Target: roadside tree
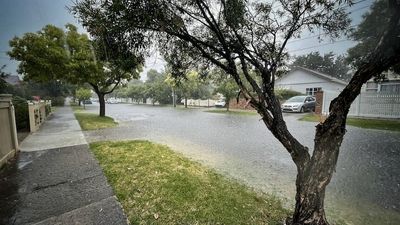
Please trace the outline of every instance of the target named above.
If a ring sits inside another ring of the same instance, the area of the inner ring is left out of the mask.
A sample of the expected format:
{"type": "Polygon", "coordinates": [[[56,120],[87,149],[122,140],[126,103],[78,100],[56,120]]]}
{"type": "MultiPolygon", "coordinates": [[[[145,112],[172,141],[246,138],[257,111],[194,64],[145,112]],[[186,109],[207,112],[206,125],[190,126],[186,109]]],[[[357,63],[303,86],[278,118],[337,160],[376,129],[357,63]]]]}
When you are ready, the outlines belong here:
{"type": "Polygon", "coordinates": [[[77,97],[78,101],[83,103],[84,109],[86,104],[86,103],[84,102],[90,99],[92,94],[91,95],[91,90],[89,89],[83,88],[79,88],[78,90],[77,88],[75,95],[76,93],[76,99],[77,97]]]}
{"type": "Polygon", "coordinates": [[[11,49],[8,53],[11,58],[20,61],[18,72],[24,75],[24,79],[42,82],[63,80],[75,84],[82,84],[86,83],[90,85],[98,96],[100,105],[99,116],[105,116],[105,95],[113,92],[116,87],[122,82],[128,80],[138,77],[143,61],[143,57],[132,49],[132,45],[126,46],[118,42],[120,36],[108,33],[106,29],[98,29],[90,35],[94,38],[91,40],[84,34],[79,34],[76,27],[70,24],[66,24],[66,33],[60,28],[50,25],[46,25],[42,30],[35,33],[27,33],[20,37],[13,38],[10,42],[11,49]]]}

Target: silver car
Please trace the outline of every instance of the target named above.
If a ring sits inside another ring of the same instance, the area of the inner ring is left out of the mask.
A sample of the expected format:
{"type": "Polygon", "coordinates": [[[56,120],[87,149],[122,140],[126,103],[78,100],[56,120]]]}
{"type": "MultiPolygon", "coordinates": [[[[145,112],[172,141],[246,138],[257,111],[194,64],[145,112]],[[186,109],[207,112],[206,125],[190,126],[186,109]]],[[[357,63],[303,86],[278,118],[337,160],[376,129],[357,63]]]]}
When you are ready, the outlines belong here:
{"type": "Polygon", "coordinates": [[[290,98],[284,103],[281,106],[282,111],[285,112],[297,112],[314,111],[315,109],[315,98],[312,96],[295,96],[291,98],[290,98]]]}

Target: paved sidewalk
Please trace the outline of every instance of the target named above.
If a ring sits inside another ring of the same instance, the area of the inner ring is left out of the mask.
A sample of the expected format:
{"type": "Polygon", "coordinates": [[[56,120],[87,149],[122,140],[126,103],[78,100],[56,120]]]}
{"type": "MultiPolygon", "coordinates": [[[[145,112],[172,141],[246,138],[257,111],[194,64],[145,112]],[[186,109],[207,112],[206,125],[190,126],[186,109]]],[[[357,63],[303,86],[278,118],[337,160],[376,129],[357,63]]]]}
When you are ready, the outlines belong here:
{"type": "Polygon", "coordinates": [[[127,220],[120,205],[93,155],[90,151],[77,122],[74,117],[70,107],[63,107],[58,109],[50,120],[46,121],[37,133],[31,135],[20,145],[24,148],[20,153],[16,163],[5,171],[0,176],[0,224],[38,224],[42,225],[63,224],[122,224],[127,225],[127,220]],[[44,146],[48,149],[43,150],[44,146]]]}
{"type": "Polygon", "coordinates": [[[78,121],[76,120],[71,107],[59,107],[50,117],[40,128],[37,132],[33,133],[26,138],[20,145],[20,151],[33,151],[50,149],[83,144],[87,144],[87,143],[79,125],[78,121]]]}

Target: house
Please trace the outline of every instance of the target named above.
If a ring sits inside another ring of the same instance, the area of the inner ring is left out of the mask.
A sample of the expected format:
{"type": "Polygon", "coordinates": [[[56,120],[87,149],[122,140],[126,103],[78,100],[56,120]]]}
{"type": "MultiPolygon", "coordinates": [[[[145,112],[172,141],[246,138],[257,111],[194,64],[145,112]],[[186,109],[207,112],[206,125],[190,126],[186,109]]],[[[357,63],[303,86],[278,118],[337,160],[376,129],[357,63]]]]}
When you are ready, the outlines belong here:
{"type": "Polygon", "coordinates": [[[275,89],[288,89],[309,95],[315,95],[315,93],[322,90],[340,92],[347,84],[347,82],[341,80],[320,72],[302,67],[296,67],[289,72],[275,80],[275,89]]]}
{"type": "Polygon", "coordinates": [[[362,92],[374,93],[389,94],[394,94],[399,95],[400,93],[400,75],[389,71],[385,75],[385,79],[382,81],[375,81],[373,78],[368,81],[367,82],[362,88],[362,92]]]}
{"type": "Polygon", "coordinates": [[[19,86],[21,84],[21,80],[20,80],[19,76],[15,75],[7,75],[7,76],[0,78],[2,79],[7,83],[13,86],[19,86]]]}

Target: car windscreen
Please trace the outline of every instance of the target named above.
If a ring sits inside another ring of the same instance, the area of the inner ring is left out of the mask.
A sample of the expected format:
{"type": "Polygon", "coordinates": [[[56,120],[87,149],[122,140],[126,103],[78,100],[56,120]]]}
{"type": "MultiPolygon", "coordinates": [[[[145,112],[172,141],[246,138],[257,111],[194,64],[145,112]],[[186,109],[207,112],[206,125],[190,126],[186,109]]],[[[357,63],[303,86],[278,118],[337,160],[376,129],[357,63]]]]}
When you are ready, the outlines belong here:
{"type": "Polygon", "coordinates": [[[294,97],[293,97],[287,100],[286,102],[304,102],[305,97],[303,96],[296,96],[294,97]]]}

